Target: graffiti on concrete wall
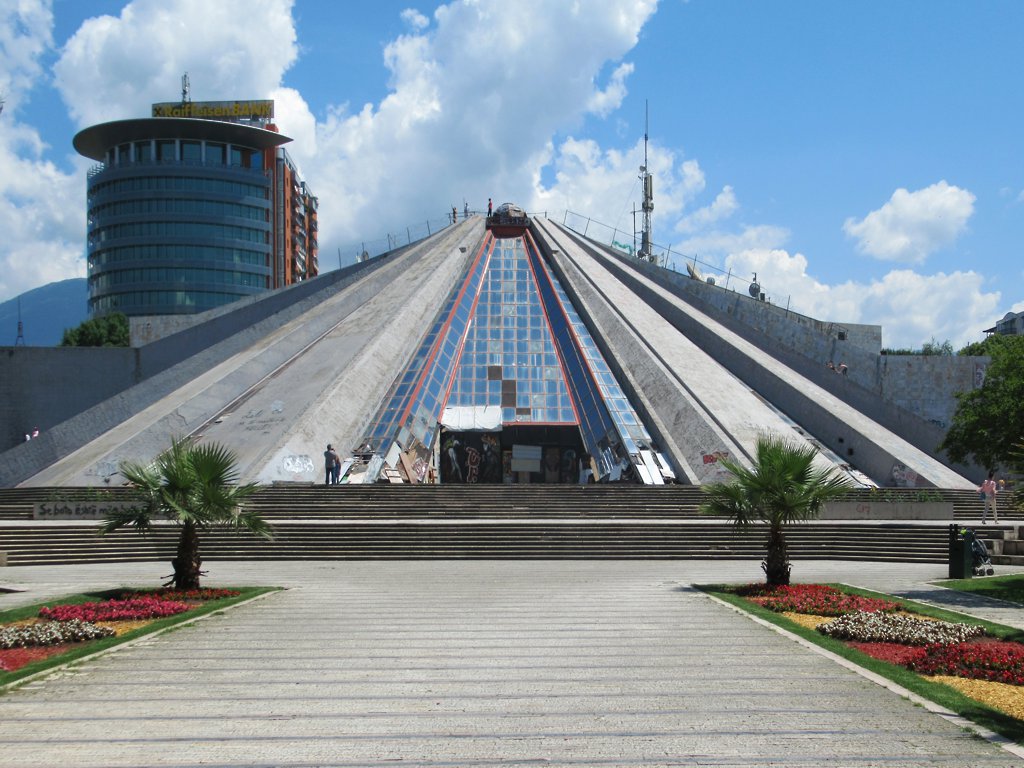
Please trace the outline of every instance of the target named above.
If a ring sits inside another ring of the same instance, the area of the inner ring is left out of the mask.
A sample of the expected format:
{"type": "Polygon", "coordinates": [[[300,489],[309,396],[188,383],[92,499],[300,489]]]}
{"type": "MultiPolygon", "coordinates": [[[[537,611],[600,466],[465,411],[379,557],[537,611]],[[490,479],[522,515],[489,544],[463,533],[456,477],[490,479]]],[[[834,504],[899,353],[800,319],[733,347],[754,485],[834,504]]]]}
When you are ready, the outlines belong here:
{"type": "Polygon", "coordinates": [[[283,457],[282,462],[282,466],[285,472],[293,474],[306,474],[315,472],[315,466],[313,461],[309,455],[288,455],[283,457]]]}

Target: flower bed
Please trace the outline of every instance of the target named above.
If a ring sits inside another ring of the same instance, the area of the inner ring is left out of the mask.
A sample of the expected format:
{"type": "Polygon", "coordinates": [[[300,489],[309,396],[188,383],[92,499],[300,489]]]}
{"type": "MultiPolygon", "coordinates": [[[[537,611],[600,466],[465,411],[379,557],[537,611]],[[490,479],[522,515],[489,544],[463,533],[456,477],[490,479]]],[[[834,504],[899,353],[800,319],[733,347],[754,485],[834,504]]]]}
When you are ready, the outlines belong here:
{"type": "Polygon", "coordinates": [[[763,584],[753,584],[731,590],[749,601],[785,615],[788,620],[843,642],[848,646],[879,660],[948,684],[965,695],[1019,719],[1024,719],[1024,643],[1004,641],[988,636],[983,627],[964,622],[945,621],[909,612],[896,602],[844,593],[835,587],[813,584],[770,588],[763,584]]]}
{"type": "Polygon", "coordinates": [[[895,611],[900,608],[899,604],[891,601],[846,594],[836,588],[824,585],[810,584],[773,587],[762,585],[750,585],[740,588],[737,593],[775,612],[791,612],[829,616],[839,616],[856,611],[870,612],[883,611],[895,611]]]}
{"type": "Polygon", "coordinates": [[[175,601],[197,601],[204,602],[238,596],[242,593],[238,590],[209,588],[185,590],[166,587],[157,589],[126,591],[118,595],[117,599],[133,599],[147,597],[175,601]]]}
{"type": "Polygon", "coordinates": [[[898,615],[857,611],[840,616],[817,627],[818,632],[838,639],[873,643],[896,643],[919,646],[935,643],[943,644],[962,643],[985,634],[984,628],[968,624],[919,619],[905,614],[898,615]]]}
{"type": "Polygon", "coordinates": [[[16,671],[29,664],[80,649],[97,640],[131,634],[159,619],[197,610],[208,602],[241,596],[243,592],[238,590],[207,588],[196,590],[178,590],[163,588],[151,590],[125,590],[106,600],[45,606],[39,609],[37,618],[21,618],[0,624],[0,673],[16,671]]]}
{"type": "Polygon", "coordinates": [[[57,621],[81,620],[89,622],[162,618],[187,611],[194,607],[188,603],[144,596],[125,600],[110,600],[97,603],[90,602],[79,604],[58,605],[42,608],[39,612],[40,617],[57,621]]]}
{"type": "Polygon", "coordinates": [[[22,648],[36,646],[48,646],[92,640],[110,636],[115,633],[111,630],[78,619],[66,621],[51,621],[7,627],[0,627],[0,649],[22,648]]]}

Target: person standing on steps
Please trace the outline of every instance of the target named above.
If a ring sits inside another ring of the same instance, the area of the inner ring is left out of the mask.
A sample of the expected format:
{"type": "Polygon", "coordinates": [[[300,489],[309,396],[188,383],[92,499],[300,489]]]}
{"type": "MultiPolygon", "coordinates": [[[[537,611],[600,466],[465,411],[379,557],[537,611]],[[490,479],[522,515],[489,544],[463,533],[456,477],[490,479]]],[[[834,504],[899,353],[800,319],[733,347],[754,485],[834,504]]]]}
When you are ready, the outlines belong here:
{"type": "Polygon", "coordinates": [[[333,448],[331,444],[327,444],[327,448],[324,452],[325,466],[325,485],[331,485],[337,482],[337,475],[340,468],[340,457],[333,448]]]}
{"type": "Polygon", "coordinates": [[[987,478],[978,489],[983,497],[983,506],[982,525],[987,524],[987,516],[990,505],[992,511],[993,523],[998,524],[997,495],[999,490],[994,471],[990,471],[987,478]]]}

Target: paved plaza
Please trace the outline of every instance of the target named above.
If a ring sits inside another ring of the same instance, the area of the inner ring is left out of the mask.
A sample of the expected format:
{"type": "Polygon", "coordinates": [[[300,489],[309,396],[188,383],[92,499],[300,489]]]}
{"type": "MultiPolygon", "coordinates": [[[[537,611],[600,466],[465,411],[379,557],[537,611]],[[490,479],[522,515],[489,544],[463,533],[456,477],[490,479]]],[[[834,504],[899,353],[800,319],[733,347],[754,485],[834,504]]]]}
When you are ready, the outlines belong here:
{"type": "MultiPolygon", "coordinates": [[[[1024,758],[985,738],[693,589],[693,583],[758,581],[762,576],[757,561],[458,561],[208,563],[210,585],[265,584],[285,586],[285,590],[89,660],[0,696],[0,767],[20,766],[690,766],[1003,766],[1024,764],[1024,758]]],[[[840,581],[926,599],[1022,627],[1020,609],[990,601],[968,600],[926,584],[945,575],[944,565],[796,562],[795,581],[840,581]]],[[[0,587],[24,590],[0,594],[0,609],[91,588],[158,584],[167,564],[141,564],[0,568],[0,587]]]]}

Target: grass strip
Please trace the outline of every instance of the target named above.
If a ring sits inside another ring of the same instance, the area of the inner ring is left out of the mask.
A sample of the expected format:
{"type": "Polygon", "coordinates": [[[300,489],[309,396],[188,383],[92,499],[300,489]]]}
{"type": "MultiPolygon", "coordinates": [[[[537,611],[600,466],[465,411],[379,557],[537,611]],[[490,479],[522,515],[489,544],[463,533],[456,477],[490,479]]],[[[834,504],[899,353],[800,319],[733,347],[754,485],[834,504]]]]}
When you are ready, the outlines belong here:
{"type": "MultiPolygon", "coordinates": [[[[110,649],[153,633],[210,614],[215,613],[231,606],[280,589],[279,587],[229,587],[240,592],[237,596],[208,601],[186,612],[154,620],[146,625],[120,635],[82,643],[66,652],[30,663],[13,671],[0,670],[0,696],[13,689],[12,684],[46,671],[110,649]]],[[[124,588],[72,595],[25,606],[0,611],[0,624],[37,617],[40,609],[48,605],[85,603],[109,599],[125,591],[125,587],[124,588]]]]}
{"type": "MultiPolygon", "coordinates": [[[[1024,722],[970,698],[952,688],[899,666],[882,661],[849,646],[843,641],[831,638],[794,622],[781,615],[730,592],[730,585],[693,585],[698,589],[798,636],[859,666],[892,681],[910,691],[1019,744],[1024,744],[1024,722]]],[[[834,585],[851,594],[889,599],[901,603],[907,610],[945,620],[978,624],[1002,639],[1013,639],[1022,633],[1014,629],[928,606],[887,594],[853,588],[842,585],[834,585]]]]}
{"type": "Polygon", "coordinates": [[[1024,574],[1011,574],[1002,576],[968,579],[946,580],[934,582],[936,585],[957,591],[969,593],[1014,603],[1020,605],[1024,605],[1024,574]]]}

